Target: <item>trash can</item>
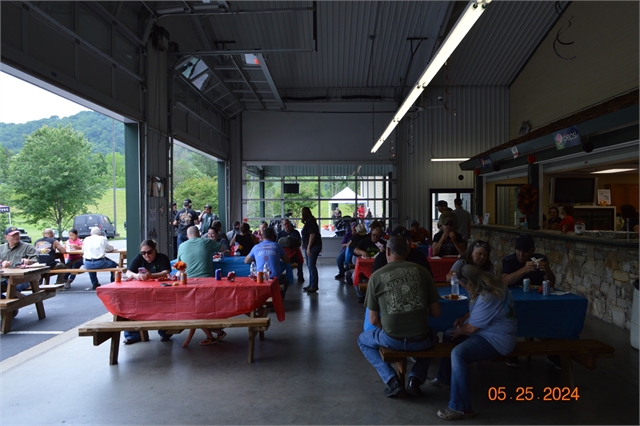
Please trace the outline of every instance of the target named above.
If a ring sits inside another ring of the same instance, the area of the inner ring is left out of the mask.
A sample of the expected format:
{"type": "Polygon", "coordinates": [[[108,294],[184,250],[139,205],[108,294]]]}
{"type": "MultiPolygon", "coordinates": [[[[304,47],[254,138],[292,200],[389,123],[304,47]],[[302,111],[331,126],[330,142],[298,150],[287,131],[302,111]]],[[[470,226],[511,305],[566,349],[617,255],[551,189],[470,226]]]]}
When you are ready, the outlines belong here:
{"type": "Polygon", "coordinates": [[[639,324],[640,311],[639,313],[640,305],[640,292],[638,289],[638,280],[635,280],[634,285],[634,294],[632,308],[632,314],[630,332],[630,336],[631,346],[635,348],[635,349],[639,349],[639,335],[640,331],[639,324]]]}

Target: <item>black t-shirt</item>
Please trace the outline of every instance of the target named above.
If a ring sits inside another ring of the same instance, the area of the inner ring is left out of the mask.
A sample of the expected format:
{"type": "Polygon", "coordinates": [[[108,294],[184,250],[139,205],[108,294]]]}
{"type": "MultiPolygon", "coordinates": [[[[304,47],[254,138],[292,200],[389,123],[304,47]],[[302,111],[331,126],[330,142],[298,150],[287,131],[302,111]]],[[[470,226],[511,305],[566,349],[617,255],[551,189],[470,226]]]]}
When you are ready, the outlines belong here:
{"type": "MultiPolygon", "coordinates": [[[[376,254],[381,251],[376,244],[372,240],[370,236],[366,236],[360,240],[357,244],[356,248],[360,249],[368,253],[376,254]]],[[[386,241],[382,238],[377,241],[386,247],[386,241]]]]}
{"type": "Polygon", "coordinates": [[[185,207],[177,212],[175,218],[178,224],[177,227],[177,233],[182,236],[186,237],[188,228],[195,225],[195,221],[198,220],[198,216],[194,210],[185,207]]]}
{"type": "Polygon", "coordinates": [[[300,247],[301,243],[301,236],[297,229],[292,229],[291,233],[286,233],[288,232],[284,229],[279,232],[277,236],[277,240],[280,240],[282,238],[288,238],[291,240],[292,248],[299,247],[300,247]]]}
{"type": "Polygon", "coordinates": [[[57,263],[55,255],[56,250],[54,246],[56,240],[52,238],[43,237],[35,242],[34,247],[38,255],[38,262],[46,264],[50,267],[54,267],[57,263]]]}
{"type": "Polygon", "coordinates": [[[242,256],[247,256],[255,244],[251,233],[244,235],[238,233],[235,237],[235,242],[241,245],[243,247],[239,251],[242,256]]]}
{"type": "MultiPolygon", "coordinates": [[[[460,254],[451,239],[446,239],[442,244],[440,251],[436,256],[449,255],[460,255],[460,254]]],[[[441,231],[434,235],[433,239],[433,243],[438,242],[443,236],[443,232],[441,231]]],[[[462,235],[456,231],[456,242],[459,244],[464,244],[464,241],[462,235]]]]}
{"type": "MultiPolygon", "coordinates": [[[[525,263],[518,262],[515,252],[502,259],[502,274],[510,274],[517,271],[525,266],[525,263]]],[[[543,270],[535,270],[526,274],[517,282],[511,285],[522,285],[522,280],[528,277],[531,281],[531,285],[542,285],[545,273],[543,270]]],[[[531,256],[543,260],[549,262],[544,254],[535,253],[531,256]]]]}
{"type": "Polygon", "coordinates": [[[152,274],[157,273],[164,271],[171,271],[170,261],[167,255],[160,253],[156,253],[155,259],[151,263],[147,262],[141,254],[136,255],[136,256],[128,266],[128,270],[134,273],[138,273],[138,269],[142,267],[146,268],[148,272],[152,274]]]}
{"type": "MultiPolygon", "coordinates": [[[[405,260],[419,265],[427,269],[433,278],[433,273],[430,267],[427,257],[421,252],[417,249],[411,248],[409,254],[405,260]]],[[[379,269],[388,264],[385,253],[381,253],[376,256],[374,261],[373,272],[377,271],[379,269]]]]}
{"type": "Polygon", "coordinates": [[[317,234],[313,242],[313,247],[322,247],[322,243],[320,231],[317,222],[314,218],[309,218],[302,229],[301,234],[302,234],[303,248],[305,251],[308,247],[308,244],[310,239],[310,235],[317,234]]]}

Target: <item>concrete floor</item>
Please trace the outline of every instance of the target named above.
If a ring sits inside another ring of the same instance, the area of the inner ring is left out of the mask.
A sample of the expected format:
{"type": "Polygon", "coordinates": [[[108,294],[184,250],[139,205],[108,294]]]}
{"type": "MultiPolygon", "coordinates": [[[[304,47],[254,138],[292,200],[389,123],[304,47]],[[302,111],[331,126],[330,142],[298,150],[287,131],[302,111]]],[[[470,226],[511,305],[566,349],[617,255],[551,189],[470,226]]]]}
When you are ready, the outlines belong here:
{"type": "MultiPolygon", "coordinates": [[[[357,348],[356,337],[361,332],[364,309],[358,302],[353,289],[332,277],[337,273],[334,259],[322,256],[320,262],[320,291],[314,295],[302,294],[301,285],[292,285],[285,300],[287,319],[280,324],[272,313],[272,325],[263,342],[256,342],[255,362],[247,365],[247,332],[242,329],[230,329],[225,340],[216,345],[205,347],[197,345],[205,336],[199,330],[188,348],[180,347],[187,333],[174,337],[172,342],[162,343],[154,333],[151,342],[121,347],[118,366],[108,366],[109,344],[94,347],[90,338],[77,338],[77,330],[73,329],[0,362],[0,421],[1,425],[20,424],[376,424],[443,424],[435,412],[448,404],[448,391],[423,387],[427,397],[398,400],[385,398],[382,393],[384,385],[357,348]]],[[[544,386],[562,386],[561,373],[548,367],[544,358],[536,358],[515,370],[502,363],[482,362],[472,368],[473,407],[479,416],[465,424],[639,424],[638,352],[629,345],[629,332],[588,317],[582,337],[598,339],[616,346],[615,358],[599,360],[597,369],[592,371],[574,363],[575,382],[580,394],[579,401],[543,402],[488,401],[488,387],[503,386],[511,397],[518,386],[533,386],[536,397],[543,395],[544,386]]],[[[431,368],[434,376],[438,362],[431,368]]]]}

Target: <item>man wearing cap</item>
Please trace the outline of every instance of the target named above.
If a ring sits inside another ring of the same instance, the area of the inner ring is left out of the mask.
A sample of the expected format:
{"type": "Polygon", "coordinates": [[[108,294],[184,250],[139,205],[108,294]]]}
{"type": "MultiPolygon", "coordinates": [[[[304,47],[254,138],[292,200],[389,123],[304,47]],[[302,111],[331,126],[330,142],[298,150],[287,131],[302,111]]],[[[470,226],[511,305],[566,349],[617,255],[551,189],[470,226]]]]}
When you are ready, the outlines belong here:
{"type": "Polygon", "coordinates": [[[523,278],[529,278],[532,285],[541,286],[543,280],[549,280],[551,288],[555,286],[556,277],[550,267],[547,259],[545,255],[539,253],[535,253],[535,248],[534,241],[530,235],[522,234],[517,237],[515,244],[515,252],[502,259],[502,278],[506,281],[509,286],[522,285],[523,278]]]}
{"type": "Polygon", "coordinates": [[[409,231],[411,236],[411,242],[420,245],[426,244],[427,245],[429,244],[430,234],[424,227],[420,227],[418,220],[412,220],[409,231]]]}
{"type": "Polygon", "coordinates": [[[231,230],[226,234],[228,240],[231,241],[235,235],[240,234],[240,230],[241,222],[236,220],[233,224],[233,226],[231,230]]]}
{"type": "MultiPolygon", "coordinates": [[[[102,235],[101,230],[97,227],[93,227],[90,232],[90,236],[85,238],[82,245],[83,253],[83,261],[85,269],[104,269],[117,268],[118,266],[114,261],[104,256],[106,253],[114,250],[113,246],[109,244],[108,239],[102,235]]],[[[95,290],[100,286],[96,272],[89,272],[89,275],[92,287],[85,289],[88,291],[95,290]]],[[[114,282],[114,271],[110,272],[110,281],[114,282]]]]}
{"type": "MultiPolygon", "coordinates": [[[[405,392],[405,387],[390,364],[383,361],[379,351],[380,346],[402,351],[420,351],[432,347],[437,341],[437,337],[429,325],[429,316],[440,317],[439,296],[431,276],[425,268],[406,261],[409,250],[407,240],[402,235],[390,236],[385,252],[388,262],[386,266],[372,273],[368,285],[365,307],[369,309],[369,320],[374,327],[360,334],[358,338],[358,344],[363,354],[376,370],[386,386],[383,394],[388,397],[401,397],[405,392]]],[[[422,395],[420,386],[427,379],[428,369],[428,359],[418,357],[409,374],[409,392],[413,395],[422,395]]]]}
{"type": "Polygon", "coordinates": [[[454,255],[458,256],[464,253],[468,245],[464,241],[461,234],[455,231],[458,227],[456,215],[452,212],[446,211],[439,216],[440,231],[434,235],[432,248],[433,256],[454,255]]]}
{"type": "Polygon", "coordinates": [[[177,248],[184,242],[188,240],[187,231],[189,227],[199,224],[198,216],[196,212],[191,208],[191,200],[187,198],[183,203],[183,209],[179,210],[176,214],[174,218],[174,225],[177,226],[177,248]]]}
{"type": "Polygon", "coordinates": [[[467,242],[470,236],[472,219],[471,214],[462,208],[462,200],[459,198],[455,198],[454,203],[455,208],[453,211],[456,216],[458,224],[457,232],[461,234],[464,241],[467,242]]]}
{"type": "Polygon", "coordinates": [[[211,226],[214,220],[218,220],[218,215],[212,212],[212,206],[208,204],[204,206],[204,210],[201,214],[199,218],[200,223],[199,228],[201,235],[205,235],[211,226]]]}
{"type": "Polygon", "coordinates": [[[440,214],[441,214],[448,211],[452,211],[452,209],[448,207],[448,203],[447,202],[443,200],[439,200],[436,204],[438,210],[440,214]]]}
{"type": "MultiPolygon", "coordinates": [[[[66,250],[62,244],[54,238],[54,234],[52,229],[48,228],[43,231],[43,238],[38,239],[33,246],[38,254],[39,262],[45,264],[51,268],[52,273],[54,269],[65,269],[65,263],[59,263],[56,258],[56,250],[62,254],[66,254],[66,250]]],[[[64,274],[57,274],[56,284],[64,283],[64,274]]]]}
{"type": "MultiPolygon", "coordinates": [[[[13,268],[22,264],[27,265],[39,262],[37,253],[32,245],[25,243],[20,240],[20,231],[15,227],[6,227],[4,231],[5,240],[8,241],[4,244],[0,245],[0,268],[13,268]]],[[[17,291],[21,291],[29,288],[30,283],[23,283],[16,287],[17,291]]],[[[6,279],[1,280],[3,294],[6,290],[6,279]]],[[[17,315],[17,311],[14,311],[14,316],[17,315]]]]}
{"type": "MultiPolygon", "coordinates": [[[[398,226],[392,231],[391,236],[403,236],[409,245],[409,252],[405,260],[421,266],[427,269],[433,278],[433,273],[427,258],[424,254],[417,249],[411,247],[412,235],[404,226],[398,226]]],[[[378,255],[375,259],[373,267],[373,272],[374,272],[388,264],[386,256],[378,255]]]]}
{"type": "Polygon", "coordinates": [[[371,232],[368,237],[361,239],[354,250],[354,254],[358,256],[365,257],[372,257],[379,253],[384,253],[386,242],[382,237],[383,235],[383,231],[381,227],[372,228],[371,232]]]}

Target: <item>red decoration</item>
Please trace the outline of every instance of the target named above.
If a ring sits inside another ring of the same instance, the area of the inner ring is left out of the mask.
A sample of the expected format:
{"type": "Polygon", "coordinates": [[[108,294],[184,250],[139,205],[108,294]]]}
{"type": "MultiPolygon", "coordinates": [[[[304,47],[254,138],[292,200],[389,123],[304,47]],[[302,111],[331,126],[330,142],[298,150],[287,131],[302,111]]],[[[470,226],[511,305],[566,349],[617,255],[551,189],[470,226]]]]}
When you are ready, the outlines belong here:
{"type": "Polygon", "coordinates": [[[479,176],[481,173],[480,169],[476,168],[475,170],[474,168],[474,174],[477,176],[479,176]]]}
{"type": "Polygon", "coordinates": [[[537,158],[533,155],[529,155],[527,158],[527,162],[530,164],[531,164],[535,163],[536,159],[537,158]]]}

